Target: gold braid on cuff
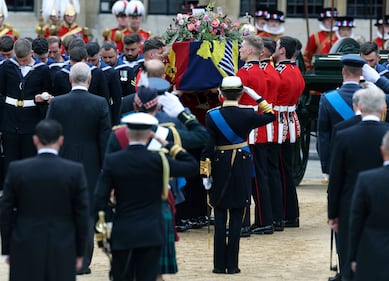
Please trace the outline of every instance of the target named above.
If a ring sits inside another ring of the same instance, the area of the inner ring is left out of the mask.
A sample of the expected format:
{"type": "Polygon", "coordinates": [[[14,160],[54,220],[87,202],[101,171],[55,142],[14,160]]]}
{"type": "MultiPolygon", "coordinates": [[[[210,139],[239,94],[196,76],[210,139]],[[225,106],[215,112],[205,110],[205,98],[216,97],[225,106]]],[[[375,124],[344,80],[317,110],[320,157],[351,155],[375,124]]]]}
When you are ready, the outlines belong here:
{"type": "Polygon", "coordinates": [[[175,158],[178,153],[182,151],[185,151],[182,147],[176,144],[174,145],[170,148],[170,152],[169,152],[172,157],[175,158]]]}

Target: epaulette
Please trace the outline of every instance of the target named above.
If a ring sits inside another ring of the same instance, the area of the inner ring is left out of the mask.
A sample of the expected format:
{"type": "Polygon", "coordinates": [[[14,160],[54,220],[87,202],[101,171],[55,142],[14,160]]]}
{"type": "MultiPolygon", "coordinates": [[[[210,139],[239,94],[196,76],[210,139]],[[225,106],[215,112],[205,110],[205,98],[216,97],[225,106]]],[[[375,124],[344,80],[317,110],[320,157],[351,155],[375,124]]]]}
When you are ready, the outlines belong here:
{"type": "Polygon", "coordinates": [[[20,32],[18,30],[14,29],[12,29],[14,37],[18,38],[20,36],[20,32]]]}
{"type": "Polygon", "coordinates": [[[13,29],[13,26],[10,24],[6,23],[5,22],[4,27],[9,29],[13,29]]]}
{"type": "Polygon", "coordinates": [[[119,124],[121,125],[116,125],[112,127],[112,131],[116,131],[116,130],[127,126],[124,124],[119,124]]]}
{"type": "Polygon", "coordinates": [[[90,36],[91,34],[91,32],[89,28],[88,27],[84,27],[83,30],[83,34],[87,36],[90,36]]]}
{"type": "Polygon", "coordinates": [[[280,73],[281,73],[286,69],[286,65],[284,64],[279,64],[275,69],[280,73]]]}
{"type": "Polygon", "coordinates": [[[117,42],[121,41],[123,38],[123,33],[121,31],[117,31],[114,36],[114,41],[117,42]]]}
{"type": "Polygon", "coordinates": [[[111,29],[107,28],[108,29],[105,29],[102,33],[103,38],[107,40],[109,40],[109,37],[111,36],[109,36],[111,32],[111,29]]]}

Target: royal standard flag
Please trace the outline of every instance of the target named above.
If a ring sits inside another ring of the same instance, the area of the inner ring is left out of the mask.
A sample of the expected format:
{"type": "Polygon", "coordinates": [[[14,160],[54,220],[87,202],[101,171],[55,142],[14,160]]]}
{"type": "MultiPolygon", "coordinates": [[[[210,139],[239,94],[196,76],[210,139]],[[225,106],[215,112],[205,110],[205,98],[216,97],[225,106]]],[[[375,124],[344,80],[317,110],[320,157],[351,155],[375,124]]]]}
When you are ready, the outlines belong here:
{"type": "Polygon", "coordinates": [[[191,42],[179,42],[173,44],[168,57],[168,62],[166,65],[166,72],[169,79],[174,86],[179,90],[201,90],[215,88],[221,84],[223,77],[235,75],[240,65],[239,60],[239,46],[238,41],[220,42],[222,41],[193,41],[191,42]]]}

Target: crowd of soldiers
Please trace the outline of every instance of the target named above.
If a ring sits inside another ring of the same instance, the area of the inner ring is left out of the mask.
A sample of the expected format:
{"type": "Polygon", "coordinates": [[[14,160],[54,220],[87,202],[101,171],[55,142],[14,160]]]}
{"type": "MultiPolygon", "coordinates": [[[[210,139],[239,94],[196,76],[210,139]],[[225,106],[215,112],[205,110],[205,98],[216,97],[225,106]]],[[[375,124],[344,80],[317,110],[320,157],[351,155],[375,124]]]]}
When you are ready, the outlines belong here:
{"type": "MultiPolygon", "coordinates": [[[[104,152],[100,151],[99,159],[85,161],[85,165],[96,166],[92,176],[87,172],[88,183],[94,188],[105,154],[120,150],[128,144],[128,137],[120,124],[122,114],[135,111],[155,116],[159,123],[166,123],[163,130],[167,140],[188,150],[202,163],[201,174],[170,180],[171,190],[165,199],[169,202],[169,211],[164,214],[170,238],[166,247],[174,252],[175,233],[206,226],[211,215],[210,208],[215,210],[215,244],[214,273],[239,274],[238,259],[239,239],[254,234],[272,234],[286,227],[300,227],[299,208],[295,181],[293,177],[293,154],[294,146],[301,133],[296,107],[305,85],[297,60],[302,48],[301,42],[296,38],[284,35],[285,15],[280,11],[258,8],[255,14],[256,35],[244,35],[239,51],[240,58],[245,64],[236,72],[237,79],[223,81],[220,96],[217,91],[209,93],[220,98],[214,105],[247,107],[266,117],[266,121],[256,120],[253,131],[249,125],[243,132],[233,110],[220,110],[225,119],[214,119],[212,111],[197,117],[183,107],[187,105],[194,111],[201,104],[184,104],[190,94],[181,93],[180,98],[167,92],[172,86],[165,80],[164,63],[168,50],[162,38],[145,31],[139,26],[145,11],[141,0],[115,1],[112,10],[119,26],[103,31],[103,43],[92,42],[87,28],[78,27],[76,20],[79,7],[74,0],[62,9],[44,2],[41,20],[36,28],[37,38],[19,38],[19,33],[3,21],[7,16],[6,5],[2,4],[0,12],[0,92],[2,96],[0,125],[4,158],[3,176],[11,162],[34,156],[37,150],[32,141],[36,124],[47,116],[55,117],[56,97],[66,95],[77,87],[87,85],[90,93],[104,98],[109,109],[104,127],[113,127],[110,137],[105,131],[104,152]],[[81,63],[87,63],[91,72],[90,80],[78,85],[73,79],[72,66],[76,65],[83,71],[81,63]],[[236,180],[235,158],[239,167],[252,170],[248,179],[236,180]],[[250,206],[252,198],[254,202],[254,222],[250,220],[250,206]],[[226,229],[226,209],[231,215],[229,229],[226,229]],[[238,141],[223,131],[236,131],[238,141]],[[247,157],[253,161],[248,165],[242,163],[247,157]],[[232,246],[225,245],[226,234],[232,246]],[[212,200],[207,205],[207,192],[212,200]],[[198,121],[206,119],[204,125],[198,121]]],[[[320,31],[310,36],[304,51],[305,69],[312,69],[312,57],[316,54],[328,53],[337,40],[353,36],[354,19],[350,17],[339,17],[336,8],[325,8],[319,15],[320,31]]],[[[378,63],[379,49],[385,47],[389,17],[377,19],[378,36],[374,41],[362,44],[361,55],[367,62],[368,66],[354,58],[344,60],[344,65],[350,64],[368,79],[389,93],[389,79],[379,76],[388,72],[386,66],[378,63]]],[[[328,148],[319,148],[323,173],[331,176],[330,159],[330,138],[324,140],[328,148]]],[[[163,262],[158,274],[173,273],[178,271],[174,253],[163,262]]],[[[89,251],[79,274],[89,274],[93,245],[89,251]]],[[[323,141],[323,123],[329,132],[322,108],[319,117],[319,143],[323,141]]],[[[328,219],[335,220],[339,214],[334,213],[328,219]]],[[[346,102],[351,106],[351,95],[346,102]]],[[[108,184],[99,189],[108,189],[108,184]]],[[[351,94],[358,90],[356,85],[351,94]]]]}

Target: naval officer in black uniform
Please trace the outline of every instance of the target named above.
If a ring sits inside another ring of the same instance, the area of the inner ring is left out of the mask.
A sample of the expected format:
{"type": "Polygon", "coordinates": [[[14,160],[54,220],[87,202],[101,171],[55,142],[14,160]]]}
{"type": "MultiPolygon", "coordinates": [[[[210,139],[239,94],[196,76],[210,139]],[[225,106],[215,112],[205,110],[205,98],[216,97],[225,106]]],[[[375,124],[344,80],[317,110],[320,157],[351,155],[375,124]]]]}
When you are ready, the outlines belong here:
{"type": "Polygon", "coordinates": [[[150,114],[144,113],[134,113],[124,117],[121,121],[128,125],[128,132],[129,146],[125,149],[106,155],[102,171],[97,184],[95,196],[96,211],[104,210],[107,206],[113,186],[114,188],[116,203],[116,212],[114,218],[111,238],[112,260],[112,271],[114,280],[134,280],[134,274],[128,269],[134,269],[136,281],[155,281],[159,270],[159,261],[161,248],[165,240],[163,219],[161,210],[162,198],[166,200],[169,177],[188,176],[198,173],[198,163],[194,158],[179,146],[161,139],[157,139],[169,152],[170,156],[163,153],[148,150],[146,146],[154,135],[151,127],[158,125],[158,120],[150,114]]]}
{"type": "Polygon", "coordinates": [[[206,188],[212,185],[210,192],[210,203],[214,207],[215,221],[214,246],[214,266],[213,273],[225,273],[232,274],[239,273],[238,262],[240,233],[244,209],[251,197],[251,178],[253,174],[252,160],[246,139],[252,129],[262,126],[275,120],[275,115],[266,101],[251,89],[245,88],[248,93],[258,104],[264,114],[259,114],[250,108],[240,108],[237,101],[243,92],[243,85],[241,79],[236,76],[223,78],[220,90],[225,100],[222,107],[210,110],[206,115],[206,127],[211,136],[211,142],[203,152],[200,173],[208,178],[203,179],[206,188]],[[226,240],[226,226],[229,213],[229,228],[228,237],[226,240]]]}

